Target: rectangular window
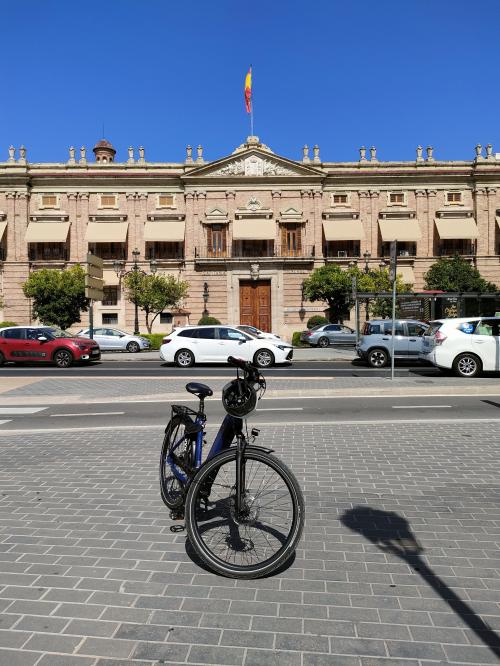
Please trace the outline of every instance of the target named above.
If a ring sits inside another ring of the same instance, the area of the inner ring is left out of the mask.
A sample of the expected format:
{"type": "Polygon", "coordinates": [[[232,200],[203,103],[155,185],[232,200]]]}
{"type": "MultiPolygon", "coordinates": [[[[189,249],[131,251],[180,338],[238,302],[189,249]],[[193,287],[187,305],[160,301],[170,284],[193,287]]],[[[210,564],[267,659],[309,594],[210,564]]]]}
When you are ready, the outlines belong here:
{"type": "Polygon", "coordinates": [[[117,325],[118,323],[118,313],[102,313],[102,324],[105,325],[117,325]]]}
{"type": "Polygon", "coordinates": [[[447,203],[461,203],[462,201],[462,193],[460,192],[448,192],[447,195],[447,203]]]}
{"type": "Polygon", "coordinates": [[[348,195],[346,194],[334,194],[332,198],[333,200],[333,204],[336,205],[347,205],[348,203],[348,195]]]}
{"type": "Polygon", "coordinates": [[[159,208],[166,207],[174,207],[174,195],[170,194],[162,194],[158,196],[158,206],[159,208]]]}
{"type": "Polygon", "coordinates": [[[405,198],[404,193],[400,192],[392,192],[390,193],[389,194],[389,203],[394,204],[404,204],[405,202],[405,198]]]}
{"type": "Polygon", "coordinates": [[[101,208],[116,208],[117,206],[117,199],[116,195],[111,195],[105,194],[107,195],[101,195],[100,200],[100,204],[101,208]]]}
{"type": "Polygon", "coordinates": [[[167,312],[163,312],[161,313],[160,314],[160,324],[171,324],[173,320],[172,314],[167,312]]]}
{"type": "Polygon", "coordinates": [[[113,306],[118,304],[118,286],[104,286],[104,297],[101,303],[106,306],[113,306]]]}
{"type": "Polygon", "coordinates": [[[293,257],[297,256],[301,256],[302,252],[301,237],[301,225],[297,224],[287,224],[282,226],[281,231],[281,256],[289,256],[293,257]]]}
{"type": "Polygon", "coordinates": [[[214,224],[212,225],[208,225],[207,233],[208,249],[208,256],[217,257],[226,257],[226,229],[225,225],[219,224],[214,224]]]}
{"type": "Polygon", "coordinates": [[[57,195],[50,194],[45,194],[41,196],[41,207],[44,208],[58,208],[58,199],[57,195]]]}

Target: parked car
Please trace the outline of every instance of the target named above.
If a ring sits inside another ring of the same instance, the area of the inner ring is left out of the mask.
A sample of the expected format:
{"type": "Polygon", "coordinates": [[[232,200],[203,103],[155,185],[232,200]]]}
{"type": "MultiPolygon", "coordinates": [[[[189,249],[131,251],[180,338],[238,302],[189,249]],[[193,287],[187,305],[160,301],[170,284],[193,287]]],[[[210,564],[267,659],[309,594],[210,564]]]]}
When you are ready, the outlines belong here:
{"type": "MultiPolygon", "coordinates": [[[[365,323],[356,351],[359,357],[368,362],[372,367],[379,368],[386,366],[390,362],[392,345],[392,320],[370,320],[365,323]]],[[[428,329],[428,324],[417,320],[397,319],[395,323],[394,358],[408,360],[419,360],[422,349],[424,332],[428,329]]]]}
{"type": "Polygon", "coordinates": [[[450,318],[431,321],[430,326],[423,338],[423,346],[421,354],[421,358],[442,369],[452,369],[457,376],[469,378],[476,377],[484,371],[500,372],[500,317],[471,317],[467,318],[450,318]]]}
{"type": "MultiPolygon", "coordinates": [[[[141,336],[132,335],[117,329],[105,327],[94,328],[94,333],[93,337],[99,345],[102,350],[127,351],[133,353],[150,348],[150,344],[149,340],[141,336]]],[[[79,331],[78,335],[88,338],[90,337],[90,330],[87,328],[79,331]]]]}
{"type": "Polygon", "coordinates": [[[160,348],[160,357],[164,362],[175,363],[180,367],[190,367],[196,363],[222,363],[227,361],[228,356],[235,356],[251,361],[261,368],[269,367],[277,363],[284,363],[292,360],[293,354],[293,347],[287,343],[278,340],[258,339],[241,331],[234,327],[224,326],[193,326],[178,328],[164,338],[163,343],[160,348]]]}
{"type": "Polygon", "coordinates": [[[356,331],[346,326],[339,324],[323,324],[302,332],[300,336],[300,340],[312,346],[327,347],[333,344],[356,345],[356,331]]]}
{"type": "Polygon", "coordinates": [[[14,326],[0,328],[0,366],[5,362],[53,362],[57,367],[67,368],[74,362],[88,362],[100,360],[100,348],[95,341],[73,335],[56,327],[38,326],[14,326]]]}
{"type": "Polygon", "coordinates": [[[236,327],[237,329],[261,339],[282,339],[277,335],[269,332],[265,332],[255,327],[248,325],[237,325],[236,327]]]}

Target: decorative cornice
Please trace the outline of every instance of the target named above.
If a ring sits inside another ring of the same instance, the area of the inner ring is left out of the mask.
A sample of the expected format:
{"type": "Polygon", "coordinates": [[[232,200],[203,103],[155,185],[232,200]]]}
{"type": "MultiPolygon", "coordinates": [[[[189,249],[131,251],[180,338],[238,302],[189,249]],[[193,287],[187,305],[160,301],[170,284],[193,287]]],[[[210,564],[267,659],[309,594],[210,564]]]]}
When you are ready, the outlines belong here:
{"type": "Polygon", "coordinates": [[[151,212],[147,214],[147,219],[152,221],[165,220],[181,220],[181,221],[185,219],[185,213],[167,213],[151,212]]]}
{"type": "Polygon", "coordinates": [[[459,210],[439,210],[435,212],[435,216],[442,219],[459,218],[474,218],[474,211],[470,210],[465,210],[461,209],[459,210]]]}
{"type": "Polygon", "coordinates": [[[37,212],[33,214],[29,215],[29,219],[34,222],[39,221],[43,221],[54,220],[63,222],[69,220],[69,214],[64,211],[59,211],[57,212],[46,213],[44,212],[37,212]]]}
{"type": "Polygon", "coordinates": [[[120,213],[112,214],[108,214],[101,213],[89,215],[89,221],[93,222],[100,221],[104,222],[109,221],[107,222],[121,221],[119,222],[127,221],[128,215],[120,213]]]}
{"type": "Polygon", "coordinates": [[[412,219],[416,218],[416,211],[410,210],[404,210],[398,211],[379,211],[379,217],[382,219],[412,219]]]}
{"type": "Polygon", "coordinates": [[[359,211],[337,210],[326,210],[322,212],[323,219],[359,219],[360,215],[359,211]]]}

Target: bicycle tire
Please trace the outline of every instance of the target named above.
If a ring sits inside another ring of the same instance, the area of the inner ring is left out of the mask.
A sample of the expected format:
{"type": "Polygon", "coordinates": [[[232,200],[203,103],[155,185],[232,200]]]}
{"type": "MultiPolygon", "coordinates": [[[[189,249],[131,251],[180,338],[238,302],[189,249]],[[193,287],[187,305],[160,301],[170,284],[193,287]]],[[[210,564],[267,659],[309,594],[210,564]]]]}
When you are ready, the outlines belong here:
{"type": "MultiPolygon", "coordinates": [[[[167,461],[167,456],[171,453],[173,444],[183,436],[183,429],[187,423],[179,415],[175,415],[169,422],[166,428],[161,453],[159,470],[161,497],[165,505],[172,510],[180,508],[184,503],[186,491],[185,485],[174,475],[171,465],[167,461]]],[[[181,445],[178,454],[188,466],[192,466],[194,453],[192,441],[188,440],[181,445]]]]}
{"type": "Polygon", "coordinates": [[[193,478],[187,493],[185,508],[186,530],[192,546],[199,558],[212,570],[227,577],[249,579],[265,576],[276,570],[292,556],[302,533],[304,522],[304,501],[301,489],[294,475],[282,461],[263,450],[255,447],[246,447],[244,454],[246,468],[247,490],[250,516],[247,524],[236,523],[235,515],[231,516],[231,498],[217,500],[214,488],[224,488],[227,493],[232,479],[227,473],[236,470],[236,449],[232,448],[219,454],[205,463],[193,478]],[[268,545],[261,546],[254,531],[263,524],[263,516],[268,513],[272,518],[284,512],[281,498],[271,496],[274,491],[268,481],[262,486],[263,482],[249,466],[249,460],[271,469],[282,482],[290,496],[291,508],[290,528],[285,538],[277,536],[277,525],[271,522],[264,532],[264,542],[271,546],[270,540],[281,542],[279,549],[269,557],[265,556],[268,545]],[[217,526],[221,518],[227,525],[227,533],[212,545],[207,543],[209,535],[204,537],[210,529],[210,525],[217,526]],[[265,559],[252,564],[250,550],[252,545],[256,553],[263,549],[265,559]],[[201,505],[207,495],[207,482],[210,486],[209,500],[216,505],[203,511],[201,505]],[[212,549],[221,545],[229,553],[224,560],[212,549]],[[264,505],[258,503],[257,491],[261,489],[267,496],[264,505]],[[223,468],[227,484],[217,483],[217,477],[223,468]],[[229,547],[234,545],[234,562],[230,561],[229,547]],[[238,554],[240,560],[248,560],[247,564],[236,562],[238,554]],[[261,484],[257,489],[251,485],[261,484]]]}

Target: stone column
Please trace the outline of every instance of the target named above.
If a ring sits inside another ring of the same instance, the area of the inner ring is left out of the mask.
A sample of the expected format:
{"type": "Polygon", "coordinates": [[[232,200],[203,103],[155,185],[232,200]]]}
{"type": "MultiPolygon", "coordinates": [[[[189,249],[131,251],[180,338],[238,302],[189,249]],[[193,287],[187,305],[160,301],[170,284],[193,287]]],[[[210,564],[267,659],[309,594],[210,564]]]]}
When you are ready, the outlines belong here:
{"type": "Polygon", "coordinates": [[[323,238],[322,215],[322,192],[317,190],[310,193],[312,200],[314,233],[315,256],[317,260],[320,259],[323,264],[323,251],[322,242],[323,238]]]}
{"type": "Polygon", "coordinates": [[[427,235],[428,239],[427,252],[427,256],[432,257],[434,256],[434,245],[437,240],[435,237],[437,233],[435,226],[435,220],[437,205],[437,191],[432,189],[427,189],[427,235]]]}
{"type": "Polygon", "coordinates": [[[370,211],[371,213],[369,192],[365,191],[358,191],[359,205],[360,219],[364,232],[364,237],[360,241],[360,252],[361,258],[366,251],[371,252],[371,218],[370,211]]]}
{"type": "Polygon", "coordinates": [[[145,261],[144,227],[147,220],[148,193],[142,192],[135,195],[133,200],[127,201],[127,207],[129,226],[128,261],[133,261],[132,251],[137,247],[140,252],[140,261],[145,261]],[[132,209],[132,214],[129,210],[132,209]]]}
{"type": "Polygon", "coordinates": [[[15,230],[16,225],[15,216],[15,192],[6,192],[6,213],[7,227],[6,231],[7,239],[7,262],[12,262],[17,260],[15,230]]]}
{"type": "Polygon", "coordinates": [[[89,201],[90,197],[88,192],[82,192],[78,194],[77,215],[78,220],[77,231],[77,238],[78,248],[77,255],[82,261],[86,261],[86,255],[89,250],[89,244],[86,238],[87,227],[89,220],[89,201]]]}
{"type": "Polygon", "coordinates": [[[29,221],[29,205],[30,195],[26,192],[19,192],[16,197],[17,201],[16,203],[15,220],[17,240],[17,258],[21,261],[28,261],[28,245],[25,239],[27,229],[29,221]]]}
{"type": "Polygon", "coordinates": [[[71,262],[75,262],[80,261],[78,243],[78,232],[77,209],[77,193],[73,192],[67,193],[68,211],[70,225],[69,232],[69,255],[68,260],[71,262]]]}
{"type": "Polygon", "coordinates": [[[417,257],[424,257],[428,256],[429,232],[427,221],[427,199],[425,190],[415,190],[416,204],[416,217],[422,238],[416,242],[416,253],[417,257]]]}
{"type": "Polygon", "coordinates": [[[133,192],[126,192],[126,209],[128,225],[128,241],[129,251],[134,249],[137,246],[140,251],[142,252],[140,245],[143,234],[138,231],[143,227],[144,222],[140,218],[140,211],[137,210],[138,217],[136,217],[136,211],[135,202],[138,195],[133,192]]]}
{"type": "Polygon", "coordinates": [[[206,210],[206,192],[200,191],[202,192],[197,192],[197,196],[196,217],[194,222],[193,231],[194,245],[199,248],[205,241],[202,231],[202,222],[205,218],[206,210]]]}
{"type": "Polygon", "coordinates": [[[194,214],[195,192],[187,192],[185,195],[186,223],[185,240],[185,260],[193,260],[195,255],[194,232],[194,214]]]}
{"type": "Polygon", "coordinates": [[[379,191],[373,189],[370,193],[370,198],[371,202],[370,209],[371,237],[371,248],[370,250],[372,259],[380,255],[378,243],[379,235],[378,215],[379,209],[379,191]]]}
{"type": "Polygon", "coordinates": [[[489,240],[488,209],[488,197],[486,188],[480,187],[475,188],[475,219],[478,229],[478,237],[476,240],[476,253],[479,257],[488,254],[489,240]]]}
{"type": "Polygon", "coordinates": [[[496,220],[496,201],[497,189],[493,187],[487,187],[488,207],[488,236],[487,253],[490,257],[496,254],[496,249],[495,245],[497,221],[496,220]]]}

